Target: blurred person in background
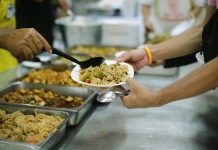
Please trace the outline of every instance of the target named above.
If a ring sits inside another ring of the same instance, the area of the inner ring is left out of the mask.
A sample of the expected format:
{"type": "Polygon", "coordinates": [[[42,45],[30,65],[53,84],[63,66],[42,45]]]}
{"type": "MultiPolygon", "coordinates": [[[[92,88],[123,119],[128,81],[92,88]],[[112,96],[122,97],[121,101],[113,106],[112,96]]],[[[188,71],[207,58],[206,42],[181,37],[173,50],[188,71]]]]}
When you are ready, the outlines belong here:
{"type": "MultiPolygon", "coordinates": [[[[142,11],[144,18],[144,23],[146,32],[145,37],[146,40],[147,38],[146,44],[155,44],[163,41],[167,39],[171,36],[170,33],[174,27],[175,27],[180,23],[184,21],[189,21],[182,25],[186,28],[185,26],[189,26],[189,27],[193,26],[199,21],[203,19],[204,14],[205,14],[203,10],[206,5],[206,0],[168,0],[164,1],[156,0],[141,0],[142,6],[142,11]],[[154,33],[153,37],[150,36],[150,38],[155,38],[149,40],[149,33],[154,33]],[[187,24],[189,23],[190,25],[187,24]]],[[[187,65],[196,62],[197,60],[195,56],[196,52],[193,53],[186,56],[184,56],[170,59],[154,61],[152,65],[150,66],[156,67],[154,66],[163,65],[165,69],[166,68],[177,67],[187,65]]],[[[184,31],[178,31],[182,33],[184,31]]]]}
{"type": "Polygon", "coordinates": [[[50,45],[53,45],[54,38],[53,34],[53,30],[54,22],[56,16],[55,11],[56,13],[56,6],[58,5],[65,11],[66,11],[71,8],[70,7],[70,3],[66,0],[16,0],[16,12],[17,28],[34,28],[48,41],[50,45]]]}
{"type": "MultiPolygon", "coordinates": [[[[133,17],[137,17],[140,25],[139,27],[139,31],[140,43],[150,44],[154,44],[159,43],[169,38],[170,38],[170,32],[173,27],[184,21],[188,21],[194,25],[193,21],[189,20],[202,20],[205,13],[204,8],[206,4],[206,0],[133,0],[135,1],[129,0],[124,0],[123,16],[129,18],[133,17]],[[165,17],[172,17],[171,20],[167,20],[167,18],[160,19],[163,13],[167,14],[171,13],[171,15],[165,17]],[[174,10],[176,6],[178,10],[174,11],[174,10]],[[162,22],[166,25],[162,27],[162,22]],[[164,5],[171,5],[167,7],[164,5]],[[168,29],[163,29],[166,27],[168,29]],[[154,36],[147,36],[152,35],[154,36]]],[[[165,68],[179,67],[185,65],[196,62],[195,53],[194,53],[187,56],[163,60],[154,61],[150,66],[155,67],[163,64],[165,68]]]]}
{"type": "Polygon", "coordinates": [[[203,22],[197,25],[186,31],[178,36],[172,38],[164,42],[141,49],[134,50],[124,54],[124,55],[117,59],[118,62],[127,62],[132,65],[135,71],[139,70],[146,65],[150,65],[154,61],[161,60],[183,56],[188,55],[197,51],[201,51],[204,56],[204,61],[207,62],[184,77],[165,87],[161,89],[154,91],[150,90],[144,86],[140,85],[131,79],[127,80],[130,90],[130,94],[122,98],[123,105],[128,108],[142,108],[162,106],[163,105],[175,101],[195,96],[208,91],[217,87],[218,85],[218,56],[218,37],[218,0],[208,0],[208,4],[207,9],[206,16],[203,22]]]}
{"type": "Polygon", "coordinates": [[[203,6],[204,6],[205,0],[141,0],[142,6],[142,11],[144,18],[144,24],[146,31],[146,36],[147,36],[149,32],[153,32],[157,34],[169,34],[173,27],[186,20],[190,20],[193,19],[193,22],[201,14],[203,6]]]}

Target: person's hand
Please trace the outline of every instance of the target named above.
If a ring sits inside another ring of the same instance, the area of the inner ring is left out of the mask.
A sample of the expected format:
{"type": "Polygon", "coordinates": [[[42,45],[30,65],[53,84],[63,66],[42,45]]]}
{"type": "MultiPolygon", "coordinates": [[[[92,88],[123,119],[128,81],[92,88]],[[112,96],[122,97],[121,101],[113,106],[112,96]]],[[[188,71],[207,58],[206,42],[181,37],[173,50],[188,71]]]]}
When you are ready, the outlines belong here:
{"type": "Polygon", "coordinates": [[[154,32],[154,29],[153,24],[151,20],[152,19],[147,18],[149,19],[146,19],[145,23],[145,27],[147,32],[154,32]]]}
{"type": "Polygon", "coordinates": [[[70,7],[66,0],[58,0],[58,2],[62,9],[66,11],[66,9],[67,11],[70,7]]]}
{"type": "Polygon", "coordinates": [[[148,64],[148,58],[146,53],[144,49],[138,49],[134,50],[128,51],[119,57],[117,59],[118,62],[126,62],[133,66],[134,70],[137,71],[139,70],[147,64],[148,64]]]}
{"type": "Polygon", "coordinates": [[[142,108],[153,107],[160,106],[160,104],[157,97],[156,98],[155,92],[153,92],[146,88],[142,85],[137,84],[133,79],[129,78],[127,80],[127,84],[128,82],[130,92],[128,96],[121,97],[121,98],[123,105],[124,106],[130,109],[133,108],[142,108]]]}
{"type": "Polygon", "coordinates": [[[34,54],[38,54],[43,48],[48,52],[51,53],[51,48],[47,41],[34,29],[32,28],[25,28],[21,29],[18,29],[4,34],[0,36],[2,48],[4,48],[8,50],[20,61],[26,60],[30,60],[34,58],[34,54]]]}

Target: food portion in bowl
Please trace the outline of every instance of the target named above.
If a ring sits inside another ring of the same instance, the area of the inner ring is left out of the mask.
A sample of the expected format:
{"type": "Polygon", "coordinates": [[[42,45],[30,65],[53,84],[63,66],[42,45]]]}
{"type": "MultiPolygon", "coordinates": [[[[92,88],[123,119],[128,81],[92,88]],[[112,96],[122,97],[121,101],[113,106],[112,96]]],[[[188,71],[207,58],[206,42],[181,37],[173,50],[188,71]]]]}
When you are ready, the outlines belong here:
{"type": "Polygon", "coordinates": [[[132,66],[129,64],[124,62],[118,63],[114,60],[105,60],[104,63],[99,66],[86,68],[87,69],[81,69],[79,65],[76,65],[73,69],[71,73],[71,78],[75,81],[81,84],[94,87],[102,87],[106,88],[125,84],[128,77],[133,78],[134,74],[134,70],[132,66]]]}
{"type": "Polygon", "coordinates": [[[17,111],[12,113],[8,113],[5,111],[0,109],[0,118],[1,122],[0,127],[0,138],[4,138],[12,141],[23,142],[32,144],[36,144],[42,141],[48,137],[48,136],[56,131],[59,126],[64,120],[62,117],[53,115],[48,115],[35,112],[35,114],[33,115],[27,114],[21,113],[23,112],[17,111]]]}
{"type": "Polygon", "coordinates": [[[76,82],[71,79],[71,74],[70,70],[66,70],[58,72],[53,70],[49,68],[45,68],[43,69],[36,70],[30,71],[27,75],[27,76],[20,80],[23,82],[33,83],[37,83],[53,85],[60,85],[77,86],[84,86],[76,82]]]}
{"type": "Polygon", "coordinates": [[[80,74],[79,79],[82,81],[86,83],[95,84],[105,85],[112,84],[118,84],[118,83],[126,81],[126,80],[128,76],[128,66],[126,65],[122,65],[118,63],[114,64],[112,64],[108,65],[104,63],[99,66],[95,67],[91,67],[84,69],[80,70],[80,74]]]}
{"type": "Polygon", "coordinates": [[[58,107],[63,108],[73,108],[81,106],[84,101],[81,97],[71,96],[66,96],[58,94],[48,90],[42,89],[17,89],[17,90],[9,92],[1,96],[0,97],[0,102],[15,103],[28,104],[40,106],[58,107]]]}

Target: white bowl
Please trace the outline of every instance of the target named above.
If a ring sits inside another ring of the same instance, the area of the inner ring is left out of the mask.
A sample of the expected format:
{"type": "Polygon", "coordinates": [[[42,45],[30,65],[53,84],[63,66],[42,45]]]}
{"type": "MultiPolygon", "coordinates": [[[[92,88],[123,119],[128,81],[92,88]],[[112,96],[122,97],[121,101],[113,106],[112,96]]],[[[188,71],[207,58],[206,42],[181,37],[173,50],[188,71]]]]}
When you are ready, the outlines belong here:
{"type": "MultiPolygon", "coordinates": [[[[76,66],[75,66],[71,73],[71,78],[78,83],[85,85],[96,87],[112,87],[125,84],[127,82],[121,82],[117,84],[110,84],[106,85],[94,84],[87,83],[80,80],[79,79],[80,71],[81,69],[79,65],[78,65],[76,66]]],[[[132,66],[124,62],[123,62],[119,64],[128,66],[128,76],[132,78],[133,78],[134,74],[134,70],[132,66]]],[[[116,64],[117,62],[118,61],[110,60],[105,60],[105,63],[108,65],[112,64],[116,64]]]]}

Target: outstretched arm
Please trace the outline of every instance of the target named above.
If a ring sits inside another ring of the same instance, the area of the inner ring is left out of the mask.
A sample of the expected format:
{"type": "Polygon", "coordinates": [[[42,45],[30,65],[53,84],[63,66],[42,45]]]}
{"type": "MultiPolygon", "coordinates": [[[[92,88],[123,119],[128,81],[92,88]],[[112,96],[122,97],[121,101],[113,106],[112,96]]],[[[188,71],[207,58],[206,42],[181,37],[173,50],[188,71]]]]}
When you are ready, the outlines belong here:
{"type": "MultiPolygon", "coordinates": [[[[201,38],[203,27],[208,21],[212,16],[216,10],[216,8],[212,6],[208,6],[207,9],[207,13],[205,18],[203,22],[200,24],[192,28],[178,36],[170,39],[166,41],[159,44],[149,46],[149,47],[152,51],[153,61],[163,60],[187,55],[195,52],[200,45],[202,37],[201,38]]],[[[135,71],[139,70],[143,67],[148,64],[148,57],[144,49],[136,49],[138,50],[133,50],[126,53],[117,59],[118,62],[122,62],[124,61],[129,63],[134,67],[135,71]]]]}
{"type": "Polygon", "coordinates": [[[195,18],[197,18],[201,13],[203,8],[199,6],[195,5],[194,4],[192,11],[190,13],[190,19],[195,18]]]}
{"type": "Polygon", "coordinates": [[[206,92],[218,86],[218,73],[217,75],[218,69],[218,57],[216,57],[216,58],[192,72],[191,73],[172,84],[156,92],[157,95],[159,95],[159,100],[160,104],[164,104],[169,102],[186,98],[198,95],[204,92],[206,92]]]}
{"type": "Polygon", "coordinates": [[[166,59],[171,58],[182,56],[195,52],[198,47],[200,46],[203,27],[208,21],[212,16],[216,10],[216,8],[212,6],[208,6],[207,8],[207,12],[206,16],[204,20],[201,24],[195,26],[178,36],[177,36],[159,44],[151,46],[149,47],[151,48],[154,60],[162,60],[166,59]]]}
{"type": "Polygon", "coordinates": [[[131,91],[129,95],[122,98],[123,105],[128,108],[138,108],[155,107],[163,105],[174,101],[183,99],[198,95],[202,93],[206,92],[218,86],[218,73],[217,75],[218,69],[218,57],[216,57],[216,58],[206,64],[203,65],[189,74],[168,86],[157,91],[151,91],[142,85],[137,84],[134,80],[130,79],[127,80],[130,90],[131,91]]]}

